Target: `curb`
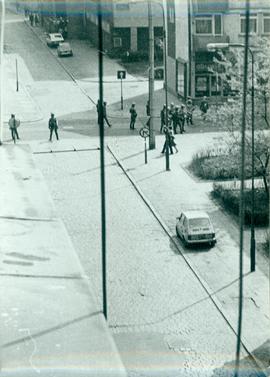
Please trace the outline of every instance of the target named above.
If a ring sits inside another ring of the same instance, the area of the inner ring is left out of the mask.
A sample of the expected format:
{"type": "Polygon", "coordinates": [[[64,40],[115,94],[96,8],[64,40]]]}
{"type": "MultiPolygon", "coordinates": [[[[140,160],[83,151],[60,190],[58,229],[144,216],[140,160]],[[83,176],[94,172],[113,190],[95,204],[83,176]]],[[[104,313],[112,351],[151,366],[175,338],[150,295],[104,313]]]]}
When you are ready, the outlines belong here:
{"type": "MultiPolygon", "coordinates": [[[[175,239],[175,234],[172,233],[157,211],[139,187],[135,180],[124,167],[120,161],[111,147],[107,144],[107,148],[115,160],[118,165],[126,176],[132,185],[144,202],[163,229],[168,236],[170,240],[179,252],[179,253],[184,260],[191,271],[199,282],[209,298],[215,306],[227,324],[235,335],[237,338],[237,333],[225,315],[222,310],[223,308],[221,303],[214,296],[217,292],[211,292],[211,290],[207,283],[201,278],[199,274],[188,260],[183,253],[183,249],[175,239]]],[[[265,367],[248,349],[244,342],[241,339],[241,344],[243,348],[252,360],[257,367],[264,373],[267,371],[265,367]]]]}

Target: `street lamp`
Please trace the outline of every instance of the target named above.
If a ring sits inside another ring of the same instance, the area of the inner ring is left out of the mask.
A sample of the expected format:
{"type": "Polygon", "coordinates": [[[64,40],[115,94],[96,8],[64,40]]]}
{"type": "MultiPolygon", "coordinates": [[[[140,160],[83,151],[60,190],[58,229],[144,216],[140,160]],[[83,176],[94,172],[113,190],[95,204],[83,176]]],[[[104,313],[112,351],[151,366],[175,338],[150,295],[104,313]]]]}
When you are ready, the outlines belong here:
{"type": "MultiPolygon", "coordinates": [[[[250,253],[250,263],[251,272],[255,271],[255,254],[256,246],[255,235],[254,216],[255,202],[254,175],[255,169],[254,146],[254,140],[255,118],[255,107],[254,84],[254,54],[250,47],[247,47],[251,57],[252,71],[251,97],[251,137],[252,159],[252,199],[251,197],[252,202],[251,225],[250,253]]],[[[232,47],[233,48],[245,48],[245,44],[237,43],[211,43],[207,44],[208,51],[219,49],[224,49],[232,47]]]]}

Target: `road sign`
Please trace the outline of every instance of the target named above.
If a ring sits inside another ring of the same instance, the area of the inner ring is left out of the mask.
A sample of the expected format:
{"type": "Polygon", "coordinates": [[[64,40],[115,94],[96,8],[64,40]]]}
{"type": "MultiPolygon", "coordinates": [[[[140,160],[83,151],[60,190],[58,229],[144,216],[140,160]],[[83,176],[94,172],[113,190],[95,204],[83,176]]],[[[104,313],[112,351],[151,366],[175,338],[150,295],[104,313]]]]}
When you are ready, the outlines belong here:
{"type": "Polygon", "coordinates": [[[146,139],[148,136],[149,138],[149,135],[150,133],[148,128],[144,127],[142,128],[141,128],[139,132],[140,136],[146,139]]]}
{"type": "Polygon", "coordinates": [[[122,79],[120,80],[125,79],[126,79],[126,71],[124,70],[120,70],[118,71],[117,72],[117,79],[122,79]]]}

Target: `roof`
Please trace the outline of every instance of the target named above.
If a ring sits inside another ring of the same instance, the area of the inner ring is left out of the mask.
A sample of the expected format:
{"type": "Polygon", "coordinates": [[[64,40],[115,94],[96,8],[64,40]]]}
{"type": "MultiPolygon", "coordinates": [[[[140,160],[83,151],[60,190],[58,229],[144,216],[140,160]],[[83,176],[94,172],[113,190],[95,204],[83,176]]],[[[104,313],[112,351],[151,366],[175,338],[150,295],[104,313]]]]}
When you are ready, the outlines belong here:
{"type": "Polygon", "coordinates": [[[192,211],[185,211],[181,212],[189,219],[194,218],[209,218],[209,216],[206,212],[202,211],[194,210],[190,210],[192,211]]]}

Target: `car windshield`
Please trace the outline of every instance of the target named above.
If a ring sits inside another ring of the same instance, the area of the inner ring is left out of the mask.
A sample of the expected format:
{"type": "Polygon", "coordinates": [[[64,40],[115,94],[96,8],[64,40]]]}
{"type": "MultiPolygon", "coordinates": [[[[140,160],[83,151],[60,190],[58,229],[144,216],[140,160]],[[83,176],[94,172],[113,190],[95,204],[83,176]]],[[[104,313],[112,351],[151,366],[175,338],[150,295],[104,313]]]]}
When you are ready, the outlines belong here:
{"type": "Polygon", "coordinates": [[[208,218],[193,218],[195,219],[190,219],[189,222],[189,226],[193,228],[196,227],[208,227],[210,224],[210,222],[208,218]]]}

